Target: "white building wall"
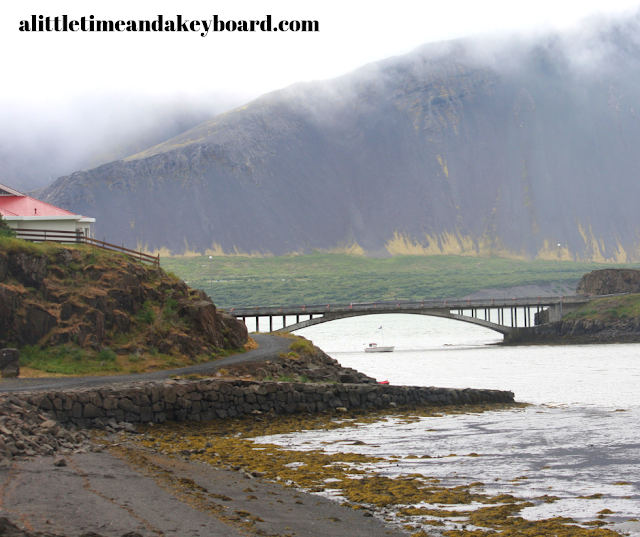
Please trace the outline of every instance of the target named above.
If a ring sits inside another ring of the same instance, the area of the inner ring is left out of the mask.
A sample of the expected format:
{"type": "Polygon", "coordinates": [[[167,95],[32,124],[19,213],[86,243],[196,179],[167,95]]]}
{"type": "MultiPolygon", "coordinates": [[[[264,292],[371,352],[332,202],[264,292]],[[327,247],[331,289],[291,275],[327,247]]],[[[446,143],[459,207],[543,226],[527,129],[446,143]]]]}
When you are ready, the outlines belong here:
{"type": "MultiPolygon", "coordinates": [[[[54,232],[58,231],[73,232],[80,231],[85,235],[85,228],[89,227],[91,223],[85,222],[79,222],[80,216],[48,216],[39,217],[5,216],[4,219],[9,227],[18,230],[31,230],[43,232],[54,232]]],[[[76,242],[74,235],[69,235],[69,242],[76,242]]],[[[59,241],[65,238],[59,236],[52,239],[59,241]]],[[[34,238],[24,237],[23,238],[32,240],[34,238]]],[[[88,234],[90,237],[90,227],[88,234]]]]}
{"type": "MultiPolygon", "coordinates": [[[[5,220],[9,226],[15,229],[43,230],[52,231],[76,231],[76,218],[69,218],[52,220],[51,217],[28,217],[28,220],[23,219],[12,221],[12,217],[4,217],[5,220]]],[[[25,218],[23,217],[14,217],[17,218],[25,218]]]]}

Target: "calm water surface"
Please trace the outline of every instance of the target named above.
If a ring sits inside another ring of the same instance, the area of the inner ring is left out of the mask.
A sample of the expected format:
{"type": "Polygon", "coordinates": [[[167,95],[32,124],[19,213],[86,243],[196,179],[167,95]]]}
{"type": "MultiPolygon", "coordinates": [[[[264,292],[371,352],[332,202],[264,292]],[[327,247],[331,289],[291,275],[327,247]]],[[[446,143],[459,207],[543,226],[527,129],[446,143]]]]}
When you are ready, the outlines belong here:
{"type": "Polygon", "coordinates": [[[354,440],[354,430],[318,431],[265,438],[265,441],[307,449],[363,453],[384,457],[416,455],[442,456],[454,453],[455,457],[390,461],[379,466],[379,472],[389,476],[418,472],[438,478],[451,485],[483,481],[489,493],[510,493],[528,499],[548,494],[563,498],[556,502],[525,509],[521,515],[533,519],[564,515],[580,520],[593,520],[605,507],[615,512],[610,518],[619,529],[640,536],[640,525],[623,522],[630,517],[640,517],[640,396],[640,344],[612,345],[503,347],[492,345],[502,340],[500,334],[460,322],[426,317],[392,314],[340,320],[297,331],[344,365],[394,384],[464,388],[488,388],[514,391],[517,401],[532,404],[524,409],[422,419],[415,423],[392,422],[358,427],[356,436],[368,446],[342,445],[341,441],[354,440]],[[395,353],[365,354],[363,350],[369,342],[383,343],[396,346],[395,353]],[[600,499],[579,498],[601,493],[600,499]],[[481,457],[467,457],[474,452],[481,457]]]}

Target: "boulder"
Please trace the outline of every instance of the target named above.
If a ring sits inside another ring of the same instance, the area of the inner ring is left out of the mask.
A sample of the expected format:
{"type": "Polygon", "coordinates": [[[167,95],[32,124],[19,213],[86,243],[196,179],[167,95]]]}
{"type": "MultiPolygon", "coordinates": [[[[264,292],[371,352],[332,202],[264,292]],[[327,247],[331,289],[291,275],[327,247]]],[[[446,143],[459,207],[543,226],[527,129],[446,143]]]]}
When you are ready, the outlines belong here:
{"type": "Polygon", "coordinates": [[[0,350],[0,375],[4,378],[13,378],[18,377],[20,372],[19,359],[19,353],[18,349],[7,348],[0,350]]]}

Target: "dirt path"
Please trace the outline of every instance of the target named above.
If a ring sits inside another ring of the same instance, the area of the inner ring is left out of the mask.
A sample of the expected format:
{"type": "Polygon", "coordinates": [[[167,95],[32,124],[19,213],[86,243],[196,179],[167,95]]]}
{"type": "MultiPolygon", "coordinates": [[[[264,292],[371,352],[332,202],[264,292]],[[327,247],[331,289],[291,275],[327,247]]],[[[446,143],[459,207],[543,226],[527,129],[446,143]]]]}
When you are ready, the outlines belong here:
{"type": "Polygon", "coordinates": [[[67,467],[54,467],[52,457],[14,463],[13,468],[0,470],[0,513],[22,528],[33,531],[45,531],[68,537],[76,537],[90,531],[105,537],[119,537],[128,532],[135,532],[145,537],[168,536],[183,537],[239,536],[380,537],[391,535],[407,535],[387,528],[365,511],[342,507],[336,502],[257,479],[249,479],[236,472],[218,469],[199,463],[115,447],[112,453],[77,454],[69,458],[67,467]]]}
{"type": "Polygon", "coordinates": [[[0,379],[0,392],[10,392],[44,390],[54,390],[98,386],[110,384],[126,383],[150,380],[160,380],[169,378],[174,375],[203,374],[213,372],[220,368],[244,362],[264,361],[276,357],[280,353],[288,350],[292,340],[276,336],[255,334],[251,336],[258,344],[259,348],[240,354],[227,357],[214,361],[177,369],[165,370],[149,373],[109,376],[40,378],[24,379],[0,379]]]}

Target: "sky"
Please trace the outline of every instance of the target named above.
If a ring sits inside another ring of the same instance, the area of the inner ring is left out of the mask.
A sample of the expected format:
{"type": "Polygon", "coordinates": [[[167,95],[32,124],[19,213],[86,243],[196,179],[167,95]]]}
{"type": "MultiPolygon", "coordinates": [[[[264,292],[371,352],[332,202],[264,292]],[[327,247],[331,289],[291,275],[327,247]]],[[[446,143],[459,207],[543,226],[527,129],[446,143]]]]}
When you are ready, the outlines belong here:
{"type": "Polygon", "coordinates": [[[253,97],[298,81],[332,78],[372,61],[408,52],[424,43],[488,33],[564,28],[583,18],[598,13],[614,13],[639,7],[639,0],[540,0],[533,2],[458,0],[398,0],[382,2],[373,0],[327,0],[320,2],[281,0],[230,0],[215,2],[196,0],[171,1],[159,0],[47,1],[3,2],[0,34],[2,39],[4,83],[0,85],[0,105],[16,102],[38,104],[68,102],[88,94],[131,95],[157,95],[180,94],[191,96],[215,93],[233,100],[253,97]],[[263,19],[268,13],[276,20],[306,19],[319,21],[319,33],[238,33],[223,32],[202,37],[197,33],[156,34],[22,33],[18,31],[20,21],[34,14],[54,16],[65,14],[77,18],[90,15],[105,19],[153,19],[159,14],[171,19],[179,14],[188,19],[211,19],[215,13],[223,20],[263,19]]]}
{"type": "Polygon", "coordinates": [[[422,44],[476,35],[534,32],[569,28],[582,19],[639,10],[640,0],[539,0],[535,2],[515,2],[511,0],[393,0],[328,0],[311,2],[299,0],[226,0],[222,1],[112,0],[26,0],[19,2],[4,1],[0,10],[0,35],[2,50],[2,82],[0,86],[0,169],[2,173],[2,155],[28,147],[22,161],[30,161],[34,152],[41,153],[39,144],[47,145],[59,162],[52,169],[33,173],[54,177],[99,151],[111,151],[108,141],[141,128],[154,129],[163,113],[170,114],[171,108],[196,108],[218,113],[243,104],[267,92],[298,82],[333,78],[365,64],[411,51],[422,44]],[[20,23],[33,15],[83,17],[118,20],[154,19],[161,14],[166,19],[211,19],[215,13],[222,20],[263,20],[268,14],[275,20],[318,20],[319,33],[267,32],[242,33],[218,32],[203,37],[196,33],[37,33],[19,32],[20,23]],[[60,156],[61,151],[69,153],[73,147],[78,154],[60,156]]]}

